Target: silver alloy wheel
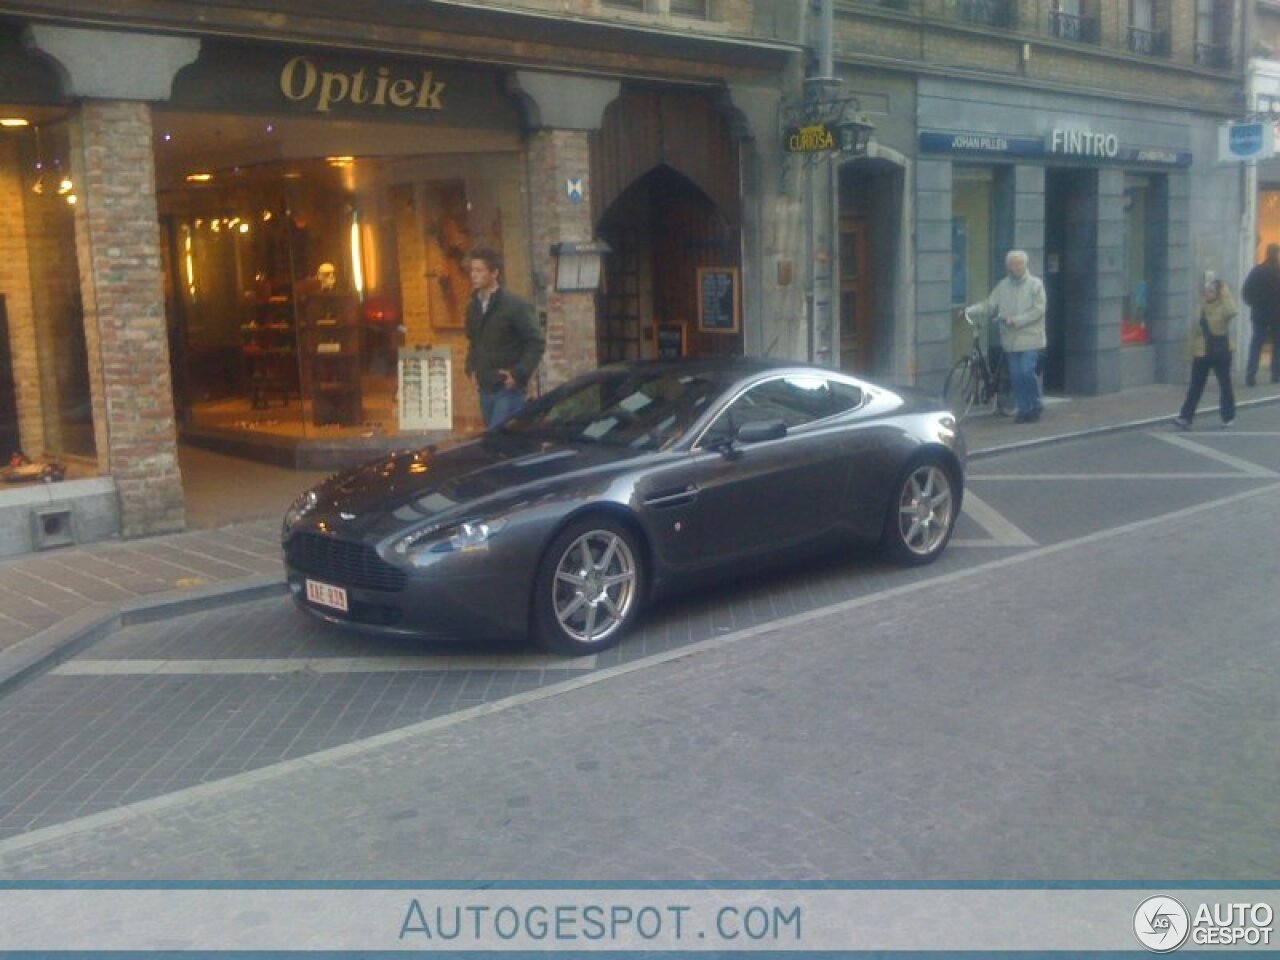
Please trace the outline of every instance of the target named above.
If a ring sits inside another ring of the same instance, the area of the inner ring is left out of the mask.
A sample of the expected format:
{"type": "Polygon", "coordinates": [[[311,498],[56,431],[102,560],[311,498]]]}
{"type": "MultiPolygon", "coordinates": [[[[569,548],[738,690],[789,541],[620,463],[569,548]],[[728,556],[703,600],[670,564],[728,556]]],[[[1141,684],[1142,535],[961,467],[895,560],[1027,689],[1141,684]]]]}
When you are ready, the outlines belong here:
{"type": "Polygon", "coordinates": [[[915,556],[928,557],[940,549],[948,535],[952,523],[954,507],[951,481],[945,469],[935,464],[925,463],[912,470],[903,484],[898,503],[898,530],[901,542],[915,556]]]}
{"type": "Polygon", "coordinates": [[[558,624],[567,636],[580,643],[596,645],[606,640],[625,623],[637,597],[638,572],[632,549],[624,537],[609,529],[594,529],[586,532],[572,542],[558,560],[552,585],[552,608],[558,624]]]}

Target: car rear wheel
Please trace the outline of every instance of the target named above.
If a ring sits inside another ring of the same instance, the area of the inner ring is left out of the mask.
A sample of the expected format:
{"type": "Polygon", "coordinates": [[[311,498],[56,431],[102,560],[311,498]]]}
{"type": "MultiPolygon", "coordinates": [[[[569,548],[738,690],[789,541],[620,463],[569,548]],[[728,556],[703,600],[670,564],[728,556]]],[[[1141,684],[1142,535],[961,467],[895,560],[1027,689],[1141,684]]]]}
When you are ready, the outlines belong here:
{"type": "Polygon", "coordinates": [[[932,562],[941,554],[950,537],[957,519],[960,500],[960,486],[951,470],[939,460],[930,458],[916,461],[904,471],[895,484],[883,536],[883,545],[892,558],[907,565],[924,565],[932,562]]]}
{"type": "Polygon", "coordinates": [[[598,652],[616,644],[639,613],[644,575],[640,550],[634,535],[622,524],[608,517],[596,516],[572,523],[556,537],[545,555],[536,577],[533,613],[533,639],[543,650],[577,657],[598,652]]]}

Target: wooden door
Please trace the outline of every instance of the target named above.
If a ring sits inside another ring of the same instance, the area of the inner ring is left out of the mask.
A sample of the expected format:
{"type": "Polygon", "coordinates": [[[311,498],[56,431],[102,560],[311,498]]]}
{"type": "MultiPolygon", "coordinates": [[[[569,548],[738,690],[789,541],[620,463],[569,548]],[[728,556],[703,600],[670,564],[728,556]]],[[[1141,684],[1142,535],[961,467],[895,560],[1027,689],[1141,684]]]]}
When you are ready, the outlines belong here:
{"type": "Polygon", "coordinates": [[[869,261],[870,235],[869,222],[864,218],[843,218],[840,227],[840,293],[839,304],[840,368],[851,372],[871,373],[874,362],[874,308],[869,261]]]}

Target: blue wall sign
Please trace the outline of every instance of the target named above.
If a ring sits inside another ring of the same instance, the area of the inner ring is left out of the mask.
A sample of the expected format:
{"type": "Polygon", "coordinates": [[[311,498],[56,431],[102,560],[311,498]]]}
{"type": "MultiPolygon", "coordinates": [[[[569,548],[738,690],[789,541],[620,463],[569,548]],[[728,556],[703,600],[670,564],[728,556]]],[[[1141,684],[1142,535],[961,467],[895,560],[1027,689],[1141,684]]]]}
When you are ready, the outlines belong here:
{"type": "Polygon", "coordinates": [[[1113,135],[1104,136],[1096,134],[1056,131],[1043,138],[984,133],[924,131],[919,133],[919,148],[924,152],[1034,158],[1062,157],[1072,159],[1086,159],[1102,163],[1142,164],[1172,167],[1186,167],[1192,165],[1192,152],[1163,148],[1122,146],[1113,135]]]}

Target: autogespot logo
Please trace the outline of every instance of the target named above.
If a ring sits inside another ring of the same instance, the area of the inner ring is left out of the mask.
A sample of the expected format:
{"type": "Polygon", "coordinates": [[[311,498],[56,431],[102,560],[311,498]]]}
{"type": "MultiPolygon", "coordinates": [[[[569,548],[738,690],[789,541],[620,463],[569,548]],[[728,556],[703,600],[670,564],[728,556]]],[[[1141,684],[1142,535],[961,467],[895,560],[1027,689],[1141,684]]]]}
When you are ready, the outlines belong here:
{"type": "Polygon", "coordinates": [[[1166,896],[1155,896],[1147,899],[1136,910],[1133,921],[1134,933],[1141,944],[1151,952],[1164,953],[1174,951],[1186,941],[1189,932],[1190,918],[1185,907],[1176,899],[1166,896]]]}

